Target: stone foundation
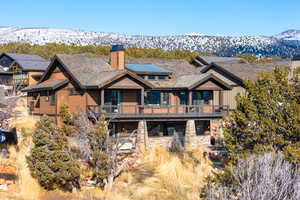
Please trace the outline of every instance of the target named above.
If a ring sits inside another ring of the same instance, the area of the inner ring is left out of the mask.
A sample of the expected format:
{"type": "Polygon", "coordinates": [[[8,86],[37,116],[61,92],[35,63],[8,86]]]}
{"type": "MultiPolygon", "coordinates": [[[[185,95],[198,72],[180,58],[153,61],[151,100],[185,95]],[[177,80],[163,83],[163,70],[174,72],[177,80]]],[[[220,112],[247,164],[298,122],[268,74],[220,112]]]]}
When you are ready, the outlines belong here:
{"type": "MultiPolygon", "coordinates": [[[[209,148],[210,144],[210,141],[212,136],[216,138],[222,137],[222,131],[220,127],[222,121],[220,120],[211,120],[210,123],[211,131],[210,129],[210,134],[204,135],[197,135],[196,133],[195,120],[188,120],[186,123],[185,134],[184,138],[181,138],[182,143],[184,148],[198,148],[200,147],[205,148],[209,148]]],[[[160,146],[167,149],[171,146],[173,138],[172,136],[157,136],[149,137],[148,134],[147,127],[147,123],[145,120],[141,120],[138,124],[138,131],[137,140],[138,148],[143,149],[147,149],[152,148],[156,146],[160,146]]]]}

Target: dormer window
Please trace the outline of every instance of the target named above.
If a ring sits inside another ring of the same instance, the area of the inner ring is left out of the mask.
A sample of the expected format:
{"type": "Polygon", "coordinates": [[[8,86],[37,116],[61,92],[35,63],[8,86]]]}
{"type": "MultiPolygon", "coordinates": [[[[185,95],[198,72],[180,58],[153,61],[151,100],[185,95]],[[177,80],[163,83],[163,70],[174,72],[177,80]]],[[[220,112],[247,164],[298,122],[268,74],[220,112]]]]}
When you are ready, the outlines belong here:
{"type": "Polygon", "coordinates": [[[166,80],[167,78],[167,76],[161,75],[159,75],[158,78],[158,80],[166,80]]]}
{"type": "Polygon", "coordinates": [[[156,80],[156,76],[154,75],[149,75],[148,78],[148,80],[156,80]]]}

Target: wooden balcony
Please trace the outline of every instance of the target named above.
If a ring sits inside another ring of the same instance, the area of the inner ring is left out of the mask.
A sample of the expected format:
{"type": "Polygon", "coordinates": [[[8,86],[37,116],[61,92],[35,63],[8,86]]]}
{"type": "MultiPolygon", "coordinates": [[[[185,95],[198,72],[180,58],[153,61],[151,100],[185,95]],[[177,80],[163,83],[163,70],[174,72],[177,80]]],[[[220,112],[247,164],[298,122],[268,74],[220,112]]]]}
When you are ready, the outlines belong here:
{"type": "Polygon", "coordinates": [[[221,105],[162,105],[158,106],[138,105],[88,105],[87,108],[88,113],[96,115],[105,114],[110,117],[117,118],[187,118],[191,117],[195,118],[202,117],[221,117],[229,113],[229,106],[225,105],[219,106],[221,105]]]}

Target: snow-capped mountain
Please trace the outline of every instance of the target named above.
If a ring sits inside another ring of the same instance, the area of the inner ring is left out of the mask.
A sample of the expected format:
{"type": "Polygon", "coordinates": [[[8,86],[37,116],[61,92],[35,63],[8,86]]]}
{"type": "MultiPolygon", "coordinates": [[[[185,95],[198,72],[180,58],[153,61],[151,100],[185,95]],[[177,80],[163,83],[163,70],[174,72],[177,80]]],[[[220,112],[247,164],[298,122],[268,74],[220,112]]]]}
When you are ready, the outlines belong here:
{"type": "Polygon", "coordinates": [[[290,40],[300,40],[300,30],[291,29],[286,31],[285,31],[277,35],[274,36],[279,39],[290,40]]]}
{"type": "Polygon", "coordinates": [[[133,46],[153,48],[160,48],[166,50],[171,50],[178,49],[195,51],[203,53],[210,53],[225,56],[231,56],[240,53],[250,53],[259,56],[274,56],[289,57],[297,53],[300,53],[300,30],[289,30],[274,36],[243,36],[239,37],[217,36],[210,36],[197,33],[193,33],[184,35],[166,36],[153,36],[129,35],[110,33],[86,31],[66,29],[34,28],[1,27],[0,28],[0,44],[4,44],[12,42],[24,42],[32,44],[61,43],[87,45],[101,45],[122,44],[126,46],[133,46]]]}

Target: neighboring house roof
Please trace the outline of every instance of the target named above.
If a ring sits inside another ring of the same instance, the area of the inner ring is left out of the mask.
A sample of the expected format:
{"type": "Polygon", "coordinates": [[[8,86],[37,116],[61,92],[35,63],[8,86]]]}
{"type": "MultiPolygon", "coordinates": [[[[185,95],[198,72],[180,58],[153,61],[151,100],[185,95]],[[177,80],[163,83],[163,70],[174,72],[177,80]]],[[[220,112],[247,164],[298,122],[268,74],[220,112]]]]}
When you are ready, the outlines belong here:
{"type": "Polygon", "coordinates": [[[245,59],[237,57],[229,57],[213,56],[198,56],[194,59],[194,63],[199,64],[199,66],[205,65],[209,65],[209,64],[218,62],[218,63],[222,62],[223,63],[248,63],[245,59]]]}
{"type": "Polygon", "coordinates": [[[297,54],[292,57],[292,61],[296,61],[300,60],[300,54],[297,54]]]}
{"type": "Polygon", "coordinates": [[[81,87],[94,87],[103,86],[109,82],[114,80],[117,76],[119,78],[126,74],[133,77],[143,83],[150,87],[153,87],[150,83],[138,76],[126,70],[113,70],[109,64],[101,57],[88,56],[82,55],[73,55],[59,54],[54,57],[47,71],[40,80],[39,82],[41,82],[47,78],[50,74],[48,73],[54,62],[58,61],[67,72],[77,84],[81,87]]]}
{"type": "Polygon", "coordinates": [[[62,80],[58,79],[58,80],[49,81],[36,84],[31,85],[21,90],[24,92],[38,91],[45,90],[54,90],[68,83],[70,81],[66,80],[62,80]]]}
{"type": "Polygon", "coordinates": [[[14,75],[13,74],[12,72],[5,71],[3,67],[1,65],[0,68],[0,74],[10,75],[14,75]]]}
{"type": "Polygon", "coordinates": [[[265,64],[276,66],[289,66],[293,63],[292,62],[290,59],[289,61],[287,60],[285,61],[278,61],[268,62],[265,64]]]}
{"type": "Polygon", "coordinates": [[[2,53],[0,56],[0,57],[4,56],[8,56],[9,57],[14,61],[12,64],[16,63],[21,67],[23,71],[45,71],[47,68],[50,62],[41,57],[37,55],[29,54],[10,53],[2,53]]]}

